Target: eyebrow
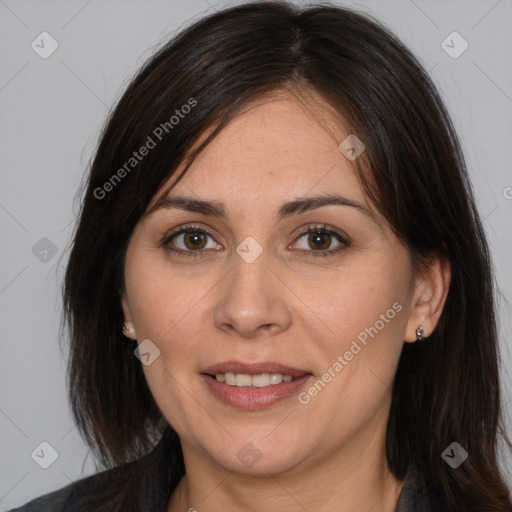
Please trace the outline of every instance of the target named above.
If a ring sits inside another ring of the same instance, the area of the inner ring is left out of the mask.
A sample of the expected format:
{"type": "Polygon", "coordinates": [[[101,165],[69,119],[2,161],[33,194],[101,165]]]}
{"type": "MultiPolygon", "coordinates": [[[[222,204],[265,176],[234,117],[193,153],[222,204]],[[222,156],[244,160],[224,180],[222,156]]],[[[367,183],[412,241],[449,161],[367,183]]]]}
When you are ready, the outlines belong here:
{"type": "MultiPolygon", "coordinates": [[[[325,206],[331,205],[348,206],[356,209],[370,218],[376,223],[379,224],[375,214],[364,205],[354,200],[343,197],[339,195],[322,195],[313,197],[299,198],[283,203],[280,207],[276,215],[278,221],[295,214],[299,214],[325,206]]],[[[146,214],[146,216],[162,209],[178,209],[223,219],[228,217],[225,207],[222,203],[215,201],[207,201],[181,196],[169,197],[167,196],[156,203],[146,214]]]]}

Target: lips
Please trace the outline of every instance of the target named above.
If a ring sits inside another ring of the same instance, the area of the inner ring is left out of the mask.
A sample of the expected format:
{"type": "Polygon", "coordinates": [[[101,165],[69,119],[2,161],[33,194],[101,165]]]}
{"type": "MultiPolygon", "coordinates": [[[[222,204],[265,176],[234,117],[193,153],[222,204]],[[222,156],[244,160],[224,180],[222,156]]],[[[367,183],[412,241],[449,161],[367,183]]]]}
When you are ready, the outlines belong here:
{"type": "Polygon", "coordinates": [[[211,366],[202,370],[201,376],[207,390],[222,403],[232,407],[249,411],[258,411],[269,407],[296,394],[313,378],[313,374],[309,371],[273,362],[263,362],[243,363],[235,361],[229,361],[211,366]],[[258,375],[276,375],[293,377],[293,380],[282,381],[271,385],[260,387],[229,385],[225,382],[216,380],[217,375],[231,375],[245,375],[244,379],[258,375]]]}
{"type": "Polygon", "coordinates": [[[215,377],[216,374],[237,373],[249,375],[272,374],[272,373],[292,376],[297,378],[312,373],[311,371],[292,367],[273,362],[261,362],[245,363],[234,361],[227,361],[209,367],[202,370],[200,373],[215,377]]]}
{"type": "Polygon", "coordinates": [[[297,378],[292,381],[260,388],[231,386],[218,381],[210,375],[202,374],[201,376],[205,386],[205,390],[215,397],[219,402],[234,408],[250,411],[257,411],[268,408],[273,405],[281,401],[296,395],[309,383],[313,376],[309,374],[297,378]]]}

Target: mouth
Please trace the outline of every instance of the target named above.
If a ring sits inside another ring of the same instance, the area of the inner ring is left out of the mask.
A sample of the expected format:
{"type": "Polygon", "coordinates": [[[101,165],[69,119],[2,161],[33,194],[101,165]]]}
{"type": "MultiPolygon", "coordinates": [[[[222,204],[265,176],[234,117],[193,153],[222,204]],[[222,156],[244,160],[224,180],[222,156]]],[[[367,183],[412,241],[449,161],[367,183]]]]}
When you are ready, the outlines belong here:
{"type": "Polygon", "coordinates": [[[250,364],[232,361],[219,364],[202,370],[201,376],[207,385],[209,392],[222,402],[233,407],[254,411],[266,408],[298,392],[313,375],[311,371],[269,362],[250,363],[250,364]]]}

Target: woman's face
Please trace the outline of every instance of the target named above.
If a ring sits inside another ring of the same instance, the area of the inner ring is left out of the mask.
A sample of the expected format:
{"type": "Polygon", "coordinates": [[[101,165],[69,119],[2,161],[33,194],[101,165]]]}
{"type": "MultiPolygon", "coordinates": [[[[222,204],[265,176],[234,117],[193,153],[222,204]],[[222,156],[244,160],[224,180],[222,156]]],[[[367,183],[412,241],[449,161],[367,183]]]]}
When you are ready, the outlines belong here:
{"type": "Polygon", "coordinates": [[[413,340],[416,326],[411,316],[411,299],[414,282],[410,257],[384,220],[368,205],[348,159],[337,147],[349,134],[333,124],[324,110],[321,118],[306,111],[291,95],[259,102],[235,119],[210,143],[171,192],[170,198],[186,198],[191,210],[167,202],[142,219],[136,227],[127,250],[125,270],[126,292],[122,302],[126,320],[133,322],[147,382],[164,416],[179,434],[187,459],[194,458],[238,472],[275,474],[310,467],[337,454],[355,462],[369,449],[383,450],[392,383],[404,339],[413,340]],[[340,203],[318,206],[311,198],[341,196],[340,203]],[[212,207],[193,210],[200,202],[215,203],[217,215],[212,207]],[[181,226],[189,232],[173,235],[181,226]]]}

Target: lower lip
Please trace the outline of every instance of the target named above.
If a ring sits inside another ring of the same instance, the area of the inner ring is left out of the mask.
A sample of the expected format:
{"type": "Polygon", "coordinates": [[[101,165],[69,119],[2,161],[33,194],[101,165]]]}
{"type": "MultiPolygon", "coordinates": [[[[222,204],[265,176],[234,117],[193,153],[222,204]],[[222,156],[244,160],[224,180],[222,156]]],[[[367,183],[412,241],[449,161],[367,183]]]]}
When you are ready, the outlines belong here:
{"type": "Polygon", "coordinates": [[[279,384],[259,388],[253,387],[243,387],[231,386],[216,380],[215,378],[205,374],[201,374],[201,376],[208,386],[210,390],[218,399],[224,403],[234,407],[251,411],[262,410],[276,403],[297,393],[313,375],[310,374],[305,375],[288,382],[283,382],[279,384]]]}

